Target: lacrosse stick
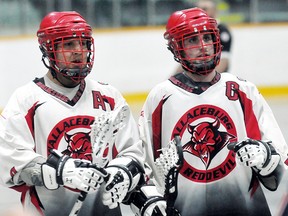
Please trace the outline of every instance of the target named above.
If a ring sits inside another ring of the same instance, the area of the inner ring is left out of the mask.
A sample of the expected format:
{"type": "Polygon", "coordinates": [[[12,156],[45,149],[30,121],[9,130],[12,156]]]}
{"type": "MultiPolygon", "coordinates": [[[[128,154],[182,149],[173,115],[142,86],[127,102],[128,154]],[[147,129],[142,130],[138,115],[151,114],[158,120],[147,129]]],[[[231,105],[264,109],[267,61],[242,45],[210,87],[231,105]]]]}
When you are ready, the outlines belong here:
{"type": "MultiPolygon", "coordinates": [[[[104,181],[107,182],[109,179],[109,175],[104,168],[108,164],[109,160],[109,154],[104,150],[111,149],[114,142],[116,138],[117,133],[126,125],[129,119],[130,111],[128,105],[124,103],[124,105],[117,107],[114,111],[106,112],[96,118],[94,122],[91,126],[91,131],[90,135],[92,148],[92,159],[93,165],[91,166],[96,166],[99,171],[103,174],[104,181]]],[[[87,193],[82,191],[79,196],[70,213],[69,216],[77,216],[87,195],[87,193]]],[[[114,184],[120,183],[119,182],[124,179],[115,178],[112,182],[114,184]]],[[[109,184],[109,188],[114,186],[109,184]]]]}
{"type": "Polygon", "coordinates": [[[106,112],[96,118],[94,122],[91,126],[91,135],[90,133],[92,148],[92,153],[93,151],[92,158],[93,164],[95,164],[99,167],[104,167],[108,164],[109,160],[107,152],[104,150],[111,149],[114,142],[116,138],[117,133],[126,125],[129,119],[130,111],[128,105],[124,104],[126,105],[121,106],[110,112],[106,112]]]}
{"type": "Polygon", "coordinates": [[[183,165],[183,152],[180,138],[177,134],[174,139],[169,143],[167,147],[161,149],[162,153],[160,154],[159,158],[156,159],[155,164],[159,174],[160,178],[160,184],[155,185],[161,190],[159,192],[163,194],[167,202],[167,206],[166,210],[167,216],[173,216],[175,212],[174,210],[174,206],[178,193],[178,177],[179,171],[183,165]],[[164,181],[164,187],[162,184],[164,181]]]}

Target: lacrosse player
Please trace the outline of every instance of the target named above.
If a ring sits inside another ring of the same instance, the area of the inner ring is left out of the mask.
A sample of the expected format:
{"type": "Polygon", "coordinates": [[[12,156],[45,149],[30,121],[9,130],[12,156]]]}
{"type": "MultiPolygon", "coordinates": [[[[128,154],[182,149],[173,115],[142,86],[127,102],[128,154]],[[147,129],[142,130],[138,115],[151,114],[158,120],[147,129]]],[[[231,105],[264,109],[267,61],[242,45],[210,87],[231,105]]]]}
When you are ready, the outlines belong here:
{"type": "Polygon", "coordinates": [[[42,60],[48,71],[43,77],[37,78],[15,91],[2,113],[0,119],[0,169],[1,173],[0,182],[7,187],[21,192],[21,201],[24,207],[35,216],[39,215],[52,216],[65,216],[69,215],[81,191],[88,196],[82,203],[82,208],[72,213],[84,216],[95,215],[121,215],[119,205],[128,191],[133,189],[141,178],[143,155],[136,122],[133,119],[131,112],[120,92],[113,87],[87,78],[93,67],[94,53],[94,44],[91,27],[78,12],[71,11],[53,12],[46,15],[41,22],[37,35],[40,49],[42,53],[42,60]],[[118,132],[117,137],[113,137],[115,122],[111,125],[109,118],[105,119],[105,113],[111,113],[123,105],[126,106],[126,124],[118,132]],[[100,157],[106,158],[102,167],[107,167],[104,174],[102,169],[93,163],[100,157]],[[91,124],[97,122],[93,139],[99,143],[91,143],[91,124]],[[96,145],[102,142],[105,152],[96,145]],[[113,130],[109,137],[109,127],[113,130]],[[103,184],[105,176],[107,183],[103,184]],[[98,149],[96,153],[92,151],[98,149]],[[98,152],[102,152],[101,156],[98,152]]]}
{"type": "MultiPolygon", "coordinates": [[[[219,63],[222,48],[216,20],[208,16],[205,11],[198,7],[174,12],[168,20],[164,37],[168,42],[168,49],[172,52],[174,59],[182,65],[184,71],[155,86],[149,94],[143,107],[139,120],[140,137],[143,141],[146,159],[146,172],[155,183],[156,189],[165,179],[155,162],[160,157],[163,168],[174,165],[169,164],[171,155],[164,159],[161,152],[176,135],[180,135],[184,158],[183,165],[179,172],[178,179],[174,184],[178,183],[178,195],[175,201],[175,206],[182,216],[205,215],[271,215],[262,187],[266,188],[271,191],[277,190],[287,156],[288,149],[282,134],[270,108],[254,84],[229,73],[219,73],[214,69],[219,63]]],[[[165,202],[161,201],[157,197],[153,209],[165,209],[165,202]]],[[[159,193],[165,198],[167,194],[159,193]]]]}

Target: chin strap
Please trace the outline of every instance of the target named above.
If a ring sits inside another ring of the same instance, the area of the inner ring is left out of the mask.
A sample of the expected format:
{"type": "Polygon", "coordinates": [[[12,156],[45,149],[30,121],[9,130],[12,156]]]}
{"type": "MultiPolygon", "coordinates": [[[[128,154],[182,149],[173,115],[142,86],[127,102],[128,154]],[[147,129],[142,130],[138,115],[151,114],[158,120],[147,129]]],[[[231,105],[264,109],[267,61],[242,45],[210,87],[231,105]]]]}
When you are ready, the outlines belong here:
{"type": "Polygon", "coordinates": [[[69,69],[65,68],[63,69],[59,69],[59,71],[60,73],[69,77],[86,77],[90,72],[89,68],[79,69],[80,68],[75,68],[69,69]]]}
{"type": "Polygon", "coordinates": [[[193,63],[193,64],[187,61],[185,61],[185,62],[186,68],[187,66],[190,70],[194,71],[193,74],[201,75],[205,74],[209,74],[210,73],[215,69],[216,65],[214,62],[214,59],[213,59],[208,62],[204,64],[200,63],[193,63]]]}

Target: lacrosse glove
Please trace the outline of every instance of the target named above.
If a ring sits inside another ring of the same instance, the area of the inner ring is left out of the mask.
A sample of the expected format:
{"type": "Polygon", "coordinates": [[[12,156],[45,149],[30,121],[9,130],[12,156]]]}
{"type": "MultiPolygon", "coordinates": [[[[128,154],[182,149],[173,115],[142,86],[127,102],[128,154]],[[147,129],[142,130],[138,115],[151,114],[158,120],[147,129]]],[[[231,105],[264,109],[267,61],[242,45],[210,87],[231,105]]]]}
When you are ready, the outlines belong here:
{"type": "Polygon", "coordinates": [[[103,176],[100,169],[99,169],[94,165],[92,165],[90,161],[78,159],[73,159],[66,155],[62,155],[58,150],[52,150],[46,162],[41,166],[43,183],[46,188],[50,190],[55,190],[61,185],[74,189],[77,189],[86,192],[90,193],[96,191],[104,181],[103,176]]]}
{"type": "Polygon", "coordinates": [[[105,186],[103,194],[103,204],[107,206],[111,209],[115,208],[123,201],[127,194],[135,188],[140,182],[144,182],[144,174],[143,176],[144,171],[142,167],[135,161],[129,158],[117,158],[112,160],[108,165],[106,170],[110,177],[105,186]]]}
{"type": "Polygon", "coordinates": [[[267,176],[271,174],[277,167],[280,161],[280,156],[269,142],[260,141],[252,139],[248,139],[240,142],[228,144],[228,149],[232,150],[237,153],[236,154],[236,158],[239,164],[250,167],[256,171],[259,175],[263,176],[267,176]]]}
{"type": "MultiPolygon", "coordinates": [[[[166,211],[167,205],[165,198],[157,191],[156,186],[152,185],[143,185],[140,189],[132,193],[131,197],[130,198],[130,206],[132,211],[135,215],[144,216],[165,216],[167,215],[166,211]]],[[[171,216],[180,216],[178,210],[174,208],[174,210],[171,216]]]]}

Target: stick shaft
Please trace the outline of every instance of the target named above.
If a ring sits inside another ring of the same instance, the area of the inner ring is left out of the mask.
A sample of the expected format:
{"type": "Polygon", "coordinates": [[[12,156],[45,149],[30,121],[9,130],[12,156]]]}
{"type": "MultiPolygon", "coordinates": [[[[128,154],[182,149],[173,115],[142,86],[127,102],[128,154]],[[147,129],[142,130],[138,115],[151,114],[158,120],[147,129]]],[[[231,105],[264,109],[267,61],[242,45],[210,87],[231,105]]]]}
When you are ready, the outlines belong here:
{"type": "Polygon", "coordinates": [[[183,152],[181,142],[179,135],[177,135],[173,138],[175,139],[175,143],[179,159],[177,163],[178,167],[174,167],[169,171],[165,181],[165,195],[164,195],[167,201],[167,206],[166,210],[167,216],[174,216],[174,207],[175,203],[178,193],[178,179],[179,171],[183,165],[183,152]]]}

